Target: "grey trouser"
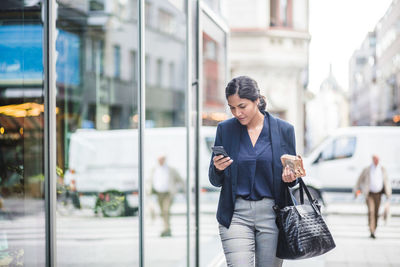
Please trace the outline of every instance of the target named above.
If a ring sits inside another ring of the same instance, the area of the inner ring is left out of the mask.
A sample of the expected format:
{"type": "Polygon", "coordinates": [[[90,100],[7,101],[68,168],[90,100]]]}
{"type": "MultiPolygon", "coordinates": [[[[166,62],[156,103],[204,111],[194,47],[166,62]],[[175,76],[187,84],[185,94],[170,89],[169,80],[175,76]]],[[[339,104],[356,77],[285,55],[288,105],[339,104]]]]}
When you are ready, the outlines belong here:
{"type": "Polygon", "coordinates": [[[226,261],[228,266],[247,267],[253,266],[262,267],[278,267],[282,266],[282,260],[276,257],[276,252],[278,233],[278,229],[275,222],[276,215],[273,210],[274,200],[266,198],[258,201],[253,201],[245,200],[241,198],[236,199],[234,212],[231,224],[229,228],[219,225],[219,230],[226,261]]]}

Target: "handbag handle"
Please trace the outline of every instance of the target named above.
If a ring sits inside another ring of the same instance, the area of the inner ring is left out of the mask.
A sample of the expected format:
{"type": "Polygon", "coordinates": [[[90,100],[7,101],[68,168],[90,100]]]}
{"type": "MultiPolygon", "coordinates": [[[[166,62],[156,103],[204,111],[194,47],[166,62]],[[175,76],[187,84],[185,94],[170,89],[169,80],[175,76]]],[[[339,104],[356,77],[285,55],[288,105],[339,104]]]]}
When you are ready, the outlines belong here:
{"type": "Polygon", "coordinates": [[[299,186],[300,194],[300,200],[301,204],[304,204],[304,193],[302,192],[306,192],[307,197],[310,203],[314,202],[314,199],[310,193],[302,178],[298,178],[299,183],[300,187],[299,186]]]}
{"type": "MultiPolygon", "coordinates": [[[[320,214],[320,210],[316,207],[314,201],[315,201],[309,191],[302,178],[300,176],[298,179],[299,184],[300,200],[300,204],[303,205],[304,203],[304,197],[303,192],[305,192],[309,201],[310,204],[314,210],[317,214],[320,214]]],[[[296,201],[289,187],[285,182],[284,185],[286,188],[286,197],[285,201],[286,206],[292,206],[296,207],[295,202],[296,204],[296,201]],[[290,199],[288,199],[288,196],[290,196],[290,199]]]]}
{"type": "Polygon", "coordinates": [[[285,183],[284,185],[286,190],[285,201],[285,206],[295,206],[296,201],[295,198],[292,193],[290,189],[289,190],[289,186],[285,183]],[[287,197],[289,196],[290,198],[287,197]]]}
{"type": "Polygon", "coordinates": [[[302,178],[298,178],[300,186],[299,191],[300,189],[300,196],[301,204],[304,204],[304,201],[303,190],[306,194],[310,204],[313,208],[317,214],[320,214],[320,209],[317,207],[316,206],[315,200],[312,196],[308,189],[308,188],[305,184],[302,178]]]}

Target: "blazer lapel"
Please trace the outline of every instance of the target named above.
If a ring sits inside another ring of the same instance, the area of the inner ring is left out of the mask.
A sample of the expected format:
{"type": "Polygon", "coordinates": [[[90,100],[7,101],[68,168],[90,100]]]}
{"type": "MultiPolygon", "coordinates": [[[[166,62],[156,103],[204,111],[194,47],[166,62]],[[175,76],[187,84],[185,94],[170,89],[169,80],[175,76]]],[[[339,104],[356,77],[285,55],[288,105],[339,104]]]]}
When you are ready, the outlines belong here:
{"type": "Polygon", "coordinates": [[[272,146],[273,166],[273,173],[274,191],[278,200],[280,192],[280,187],[281,175],[282,165],[280,159],[281,153],[282,155],[279,128],[277,120],[277,119],[268,113],[267,112],[267,116],[269,116],[270,132],[272,146]]]}

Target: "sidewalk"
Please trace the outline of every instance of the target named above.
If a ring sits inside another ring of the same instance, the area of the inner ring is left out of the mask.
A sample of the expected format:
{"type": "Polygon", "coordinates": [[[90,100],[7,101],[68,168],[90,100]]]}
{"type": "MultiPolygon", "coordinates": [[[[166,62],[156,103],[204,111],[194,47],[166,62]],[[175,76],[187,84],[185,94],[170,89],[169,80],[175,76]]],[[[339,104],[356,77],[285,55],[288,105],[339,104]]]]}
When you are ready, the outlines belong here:
{"type": "MultiPolygon", "coordinates": [[[[365,203],[361,202],[355,202],[351,203],[347,202],[345,203],[331,203],[326,205],[325,207],[324,214],[331,215],[359,215],[366,216],[368,211],[367,209],[367,205],[365,203]]],[[[391,203],[390,208],[390,212],[389,212],[391,217],[400,217],[400,203],[391,203]]],[[[383,214],[384,208],[384,203],[382,203],[380,209],[379,213],[382,217],[383,214]]]]}
{"type": "MultiPolygon", "coordinates": [[[[329,252],[318,257],[302,260],[285,260],[282,267],[389,267],[400,266],[400,256],[399,252],[400,242],[400,216],[393,217],[391,221],[387,224],[381,221],[377,230],[377,239],[369,239],[369,235],[366,217],[349,213],[348,215],[343,216],[342,214],[326,216],[326,220],[336,243],[336,248],[329,252]]],[[[226,267],[224,256],[221,252],[208,267],[226,267]]]]}

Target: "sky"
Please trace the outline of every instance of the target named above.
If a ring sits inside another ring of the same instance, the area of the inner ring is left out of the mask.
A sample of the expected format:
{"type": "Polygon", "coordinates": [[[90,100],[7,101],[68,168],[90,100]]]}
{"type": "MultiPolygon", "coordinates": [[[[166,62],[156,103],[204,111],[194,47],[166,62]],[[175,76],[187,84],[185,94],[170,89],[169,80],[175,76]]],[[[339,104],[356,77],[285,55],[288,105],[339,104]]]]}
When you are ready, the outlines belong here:
{"type": "Polygon", "coordinates": [[[355,50],[359,48],[361,44],[368,32],[373,31],[376,25],[383,16],[390,5],[391,0],[309,0],[310,20],[309,28],[311,36],[309,66],[309,89],[313,92],[317,92],[322,81],[328,76],[330,63],[332,66],[333,73],[342,89],[347,91],[348,87],[348,78],[349,60],[355,50]]]}

